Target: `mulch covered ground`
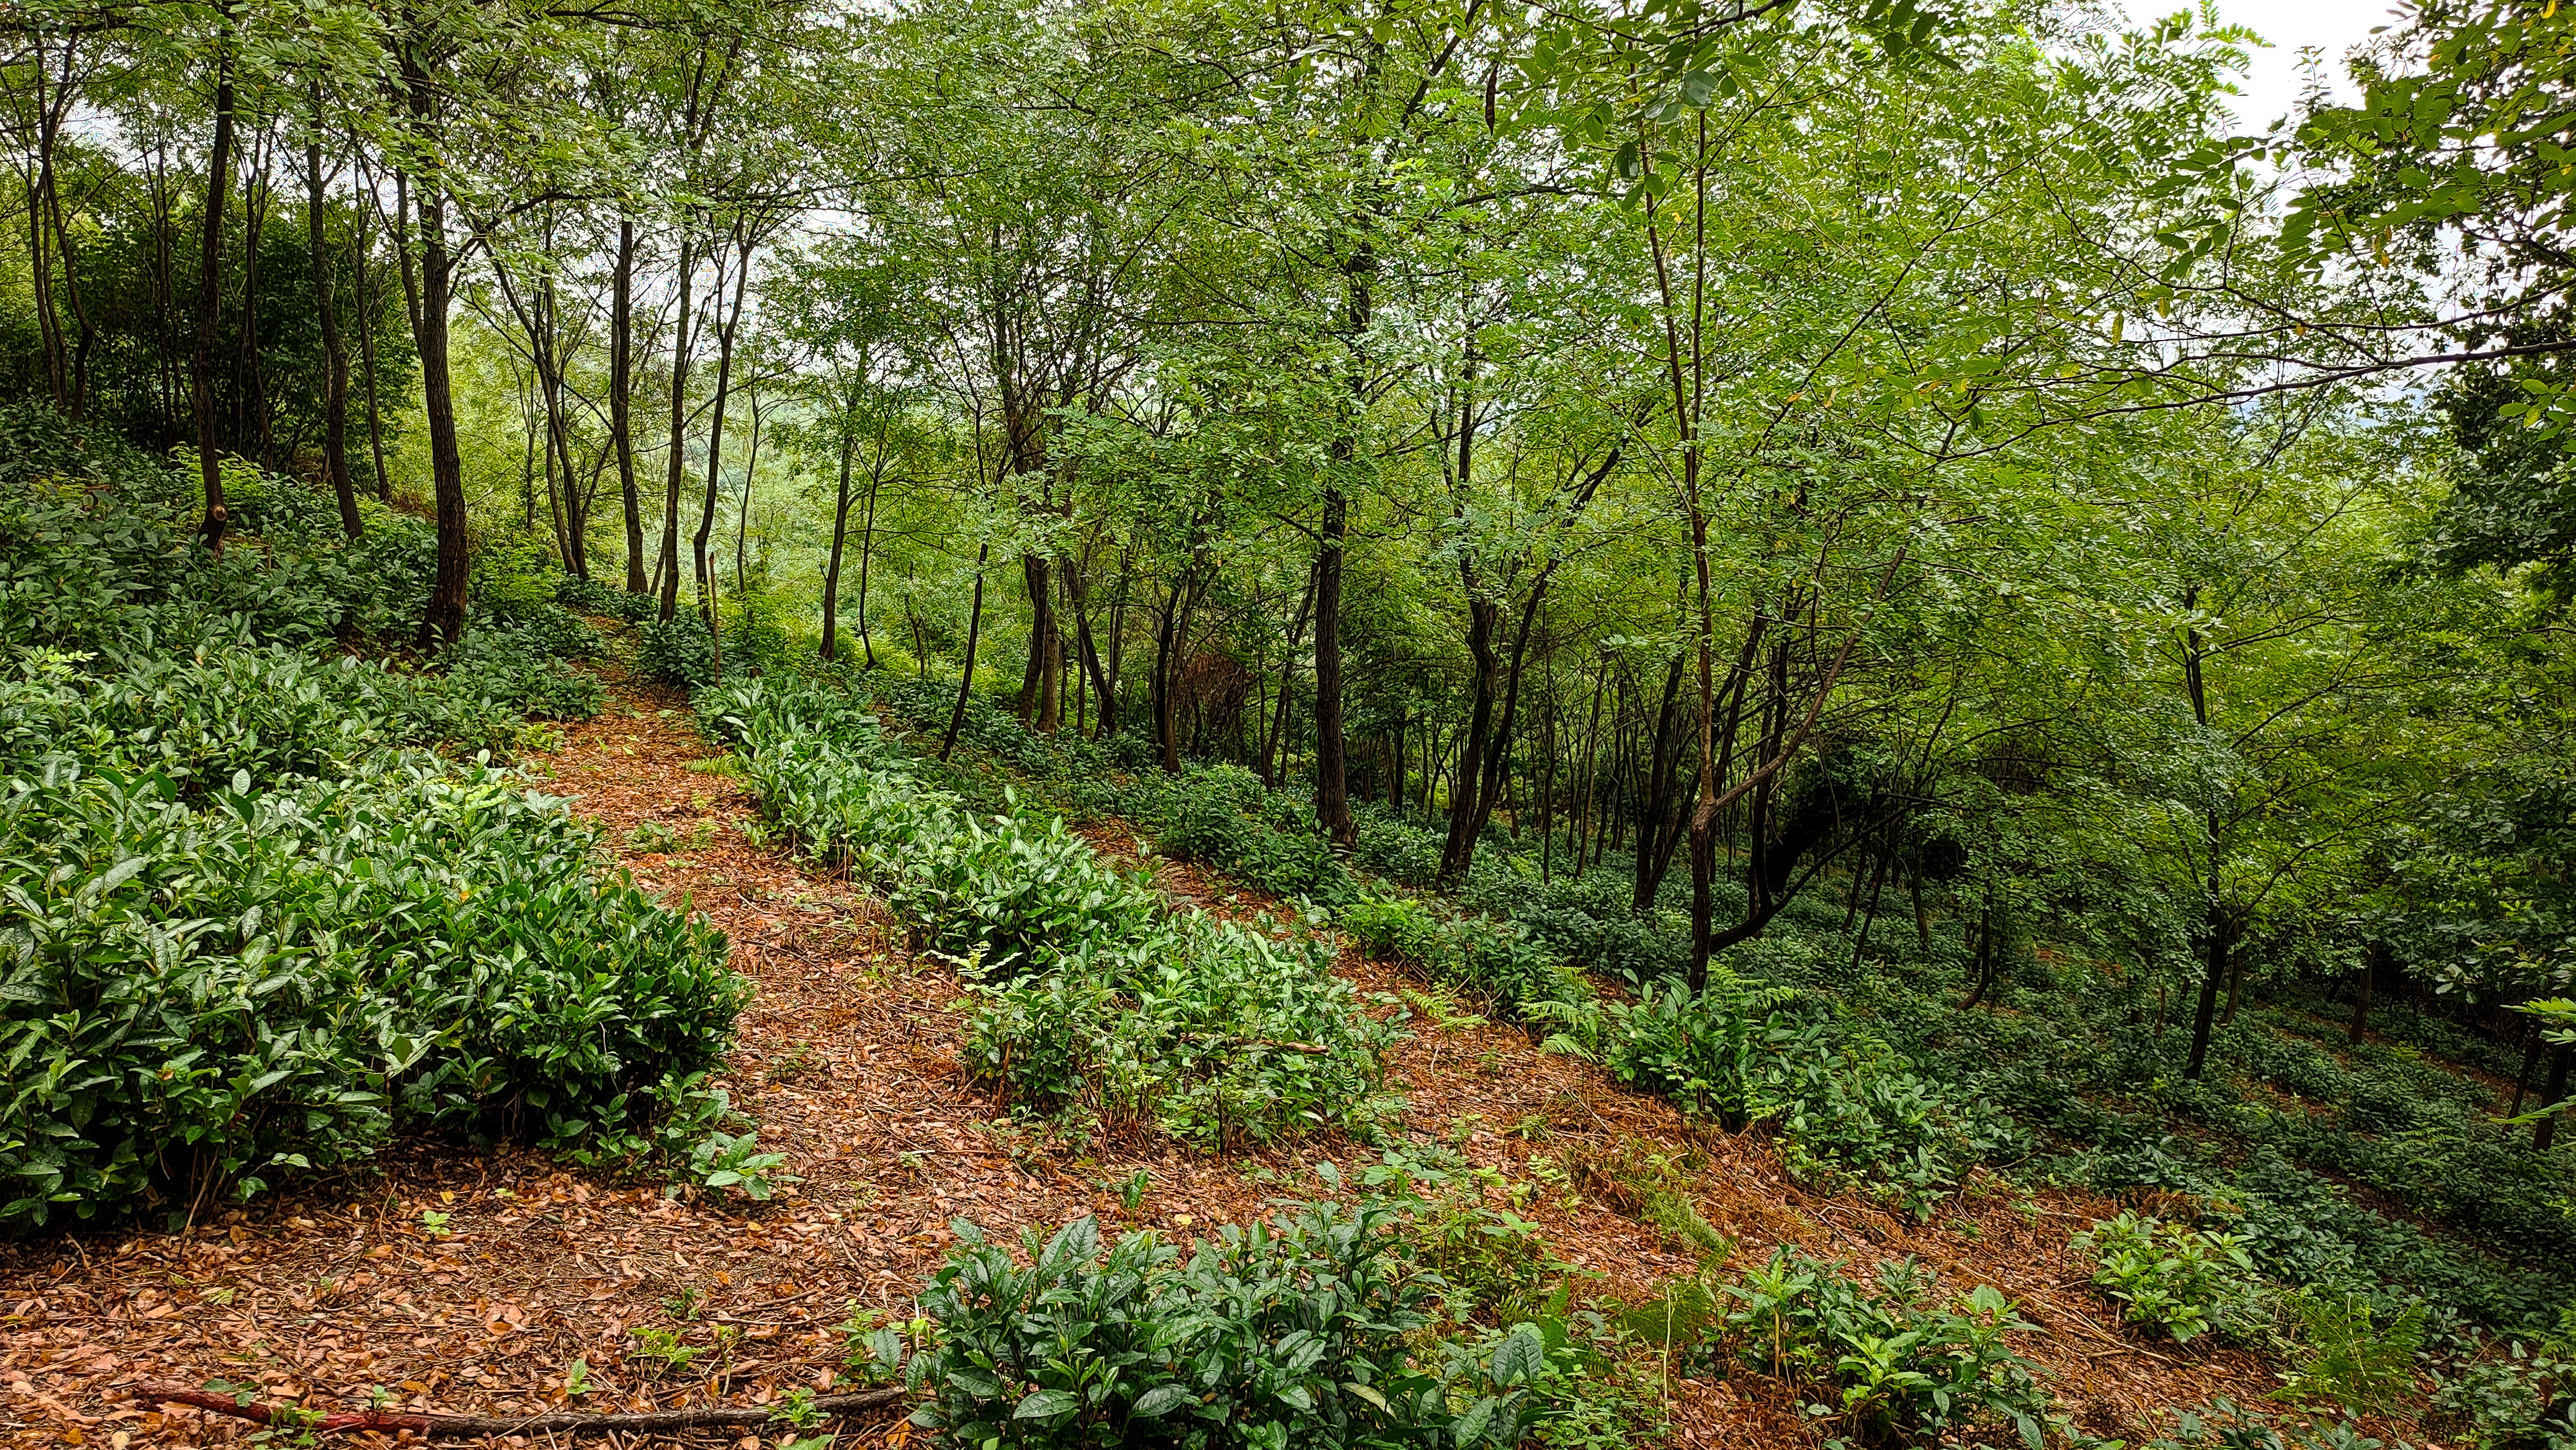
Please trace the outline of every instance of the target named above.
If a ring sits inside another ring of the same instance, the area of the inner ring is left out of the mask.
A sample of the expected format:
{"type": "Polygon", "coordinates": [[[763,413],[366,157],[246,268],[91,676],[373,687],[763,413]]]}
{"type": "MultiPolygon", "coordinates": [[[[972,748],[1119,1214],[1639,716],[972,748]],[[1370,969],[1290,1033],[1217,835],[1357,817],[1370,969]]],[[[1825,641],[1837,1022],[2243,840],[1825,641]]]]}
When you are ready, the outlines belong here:
{"type": "MultiPolygon", "coordinates": [[[[1291,1195],[1320,1193],[1313,1164],[1374,1162],[1374,1150],[1333,1142],[1266,1154],[1203,1157],[1151,1139],[1067,1147],[1015,1130],[959,1066],[955,976],[906,950],[878,901],[775,844],[757,847],[754,804],[728,777],[689,768],[709,753],[676,697],[629,689],[534,766],[546,790],[570,797],[639,880],[723,927],[758,995],[743,1017],[725,1086],[801,1182],[768,1204],[664,1190],[522,1152],[407,1141],[362,1172],[291,1187],[180,1233],[137,1227],[55,1235],[0,1247],[0,1444],[212,1445],[248,1442],[256,1426],[131,1399],[141,1381],[226,1382],[323,1410],[364,1408],[374,1388],[396,1406],[521,1416],[559,1407],[578,1360],[590,1390],[571,1404],[597,1410],[767,1402],[790,1388],[838,1385],[852,1305],[908,1318],[912,1290],[945,1256],[959,1215],[993,1230],[1048,1229],[1084,1212],[1186,1239],[1291,1195]],[[701,1352],[681,1368],[638,1352],[640,1329],[701,1352]],[[1140,1168],[1152,1186],[1131,1214],[1116,1189],[1140,1168]]],[[[1619,1192],[1600,1167],[1659,1154],[1677,1164],[1708,1223],[1736,1239],[1739,1264],[1786,1242],[1861,1264],[1912,1254],[1958,1291],[1994,1283],[2041,1329],[2019,1347],[2051,1370],[2055,1391],[2092,1433],[2132,1437],[2174,1408],[2226,1396],[2254,1403],[2278,1381],[2250,1354],[2151,1347],[2119,1329],[2064,1242],[2111,1205],[2058,1193],[1972,1192],[1931,1226],[1905,1224],[1870,1202],[1801,1190],[1760,1135],[1727,1136],[1614,1086],[1595,1066],[1538,1051],[1522,1032],[1451,1015],[1447,1026],[1420,1019],[1392,1065],[1411,1135],[1456,1143],[1471,1161],[1541,1185],[1524,1210],[1593,1294],[1644,1298],[1658,1279],[1693,1268],[1693,1251],[1613,1207],[1619,1192]]],[[[1673,1384],[1675,1443],[1697,1446],[1817,1444],[1784,1385],[1742,1374],[1673,1384]]],[[[1220,912],[1259,905],[1190,867],[1164,867],[1165,888],[1220,912]]],[[[1421,989],[1384,966],[1345,955],[1352,980],[1389,1001],[1421,989]]],[[[903,1445],[900,1409],[844,1426],[843,1445],[903,1445]]],[[[755,1444],[737,1431],[582,1443],[755,1444]]]]}

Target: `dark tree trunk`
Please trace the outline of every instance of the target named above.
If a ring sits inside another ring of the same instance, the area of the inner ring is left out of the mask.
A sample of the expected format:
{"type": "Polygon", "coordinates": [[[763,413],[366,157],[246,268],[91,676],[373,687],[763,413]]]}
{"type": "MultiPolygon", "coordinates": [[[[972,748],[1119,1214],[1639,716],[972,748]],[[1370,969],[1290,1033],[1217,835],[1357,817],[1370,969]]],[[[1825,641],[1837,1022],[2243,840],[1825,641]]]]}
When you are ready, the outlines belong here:
{"type": "Polygon", "coordinates": [[[191,402],[204,502],[200,533],[212,550],[220,556],[227,515],[218,455],[218,435],[212,387],[213,345],[220,318],[220,270],[227,198],[233,159],[236,90],[229,42],[235,7],[227,5],[222,8],[225,35],[219,39],[213,110],[213,131],[200,258],[191,371],[191,402]]]}
{"type": "Polygon", "coordinates": [[[960,734],[969,697],[980,639],[980,629],[985,580],[984,571],[989,558],[989,544],[979,545],[971,604],[969,636],[958,691],[942,742],[940,759],[948,759],[960,734]]]}
{"type": "MultiPolygon", "coordinates": [[[[2551,1052],[2549,1073],[2540,1103],[2543,1109],[2557,1107],[2568,1100],[2572,1063],[2576,1063],[2576,1044],[2560,1043],[2551,1052]]],[[[2541,1118],[2534,1126],[2533,1149],[2534,1153],[2548,1153],[2553,1146],[2558,1122],[2565,1114],[2563,1110],[2541,1118]]]]}
{"type": "Polygon", "coordinates": [[[850,435],[845,417],[840,445],[837,488],[829,554],[822,592],[820,657],[827,662],[837,659],[837,601],[848,517],[852,504],[852,456],[854,441],[850,435]]]}
{"type": "Polygon", "coordinates": [[[2365,954],[2357,975],[2354,1007],[2348,1029],[2348,1045],[2359,1046],[2364,1040],[2367,1030],[2376,976],[2387,955],[2385,942],[2374,941],[2365,954]]]}
{"type": "Polygon", "coordinates": [[[660,598],[658,618],[667,624],[676,617],[679,591],[678,554],[680,498],[686,474],[685,445],[687,414],[686,387],[692,340],[691,327],[694,258],[691,238],[683,222],[677,258],[678,291],[670,401],[669,450],[662,531],[657,568],[660,598]]]}
{"type": "Polygon", "coordinates": [[[1470,621],[1466,641],[1474,671],[1473,697],[1461,757],[1461,767],[1451,799],[1448,824],[1437,881],[1443,889],[1454,888],[1466,873],[1471,862],[1483,807],[1484,772],[1478,769],[1486,754],[1499,687],[1500,663],[1493,636],[1502,609],[1498,602],[1475,598],[1472,574],[1468,580],[1470,621]]]}
{"type": "Polygon", "coordinates": [[[1031,631],[1019,713],[1023,720],[1049,736],[1060,733],[1062,708],[1063,643],[1055,603],[1056,584],[1054,560],[1033,552],[1022,557],[1023,580],[1031,609],[1031,631]]]}
{"type": "MultiPolygon", "coordinates": [[[[420,250],[421,306],[418,349],[430,443],[438,541],[435,582],[417,643],[426,652],[454,643],[462,636],[469,579],[468,520],[452,391],[448,326],[453,267],[444,237],[444,205],[434,177],[425,179],[416,200],[420,250]]],[[[408,61],[416,117],[424,119],[429,104],[427,76],[408,61]]]]}
{"type": "Polygon", "coordinates": [[[1679,716],[1679,697],[1685,658],[1677,653],[1669,667],[1655,719],[1650,755],[1644,763],[1648,776],[1634,803],[1636,816],[1635,864],[1631,909],[1641,913],[1651,908],[1659,891],[1671,856],[1667,845],[1670,829],[1681,817],[1667,805],[1679,759],[1675,729],[1679,716]]]}
{"type": "Polygon", "coordinates": [[[380,502],[390,502],[392,495],[390,477],[386,462],[377,379],[374,319],[378,305],[368,279],[368,256],[371,243],[367,222],[372,208],[360,207],[354,253],[361,369],[366,393],[368,428],[376,496],[380,502]]]}
{"type": "Polygon", "coordinates": [[[710,634],[721,634],[715,606],[715,578],[709,549],[715,517],[721,473],[722,437],[730,390],[730,370],[745,293],[751,242],[746,234],[740,238],[734,300],[718,325],[719,362],[708,435],[708,455],[700,521],[692,539],[693,563],[704,600],[704,610],[710,634]]]}
{"type": "Polygon", "coordinates": [[[1348,804],[1341,634],[1341,603],[1347,518],[1345,497],[1338,488],[1325,492],[1315,589],[1316,633],[1316,686],[1315,717],[1317,761],[1315,795],[1317,819],[1337,850],[1347,851],[1356,845],[1356,828],[1348,804]]]}
{"type": "Polygon", "coordinates": [[[625,590],[631,594],[644,594],[648,588],[631,415],[633,323],[633,283],[637,246],[632,217],[621,217],[617,256],[612,279],[609,398],[611,446],[618,464],[626,544],[625,590]]]}
{"type": "Polygon", "coordinates": [[[308,193],[308,228],[318,315],[326,356],[324,470],[336,496],[345,534],[354,540],[364,532],[346,454],[346,411],[349,365],[338,322],[331,264],[324,235],[325,195],[318,133],[322,119],[319,81],[311,88],[316,134],[306,146],[306,177],[308,193]]]}
{"type": "Polygon", "coordinates": [[[2232,954],[2232,929],[2214,905],[2203,928],[2206,964],[2194,1016],[2192,1037],[2185,1073],[2186,1080],[2197,1081],[2202,1075],[2216,1020],[2220,992],[2228,975],[2232,954]]]}

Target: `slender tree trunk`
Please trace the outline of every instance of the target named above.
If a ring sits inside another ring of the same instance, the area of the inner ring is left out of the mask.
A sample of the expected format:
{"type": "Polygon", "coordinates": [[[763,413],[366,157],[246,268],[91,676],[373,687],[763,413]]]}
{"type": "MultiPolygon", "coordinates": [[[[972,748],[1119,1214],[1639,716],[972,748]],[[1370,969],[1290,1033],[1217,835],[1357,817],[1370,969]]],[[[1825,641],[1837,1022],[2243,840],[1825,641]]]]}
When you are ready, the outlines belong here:
{"type": "MultiPolygon", "coordinates": [[[[1348,503],[1344,485],[1337,479],[1324,491],[1316,585],[1316,817],[1338,851],[1346,853],[1356,845],[1356,826],[1348,805],[1342,638],[1342,607],[1348,503]]],[[[1334,443],[1335,463],[1354,469],[1361,459],[1367,400],[1363,360],[1366,335],[1373,321],[1373,281],[1377,262],[1372,247],[1355,247],[1344,263],[1344,329],[1352,356],[1347,430],[1334,443]]]]}
{"type": "Polygon", "coordinates": [[[1276,785],[1279,747],[1283,744],[1289,719],[1295,669],[1295,657],[1314,607],[1318,583],[1317,572],[1310,567],[1308,579],[1289,629],[1277,686],[1278,690],[1273,719],[1263,742],[1260,760],[1260,774],[1265,786],[1276,785]]]}
{"type": "Polygon", "coordinates": [[[847,523],[852,503],[852,456],[854,444],[845,417],[840,444],[837,488],[829,554],[822,592],[820,657],[827,663],[837,658],[837,601],[847,523]]]}
{"type": "Polygon", "coordinates": [[[322,122],[320,85],[317,79],[311,86],[314,133],[307,143],[305,160],[308,197],[308,228],[318,315],[326,357],[324,460],[325,475],[335,492],[345,533],[353,540],[362,536],[363,528],[346,453],[346,411],[349,365],[339,326],[331,263],[326,245],[324,222],[326,203],[319,137],[322,122]]]}
{"type": "Polygon", "coordinates": [[[716,510],[721,470],[722,434],[729,397],[730,369],[745,292],[751,243],[747,234],[741,234],[735,280],[735,293],[729,314],[720,315],[718,326],[719,360],[708,435],[706,479],[702,497],[701,515],[692,543],[696,577],[706,602],[707,623],[711,633],[719,630],[713,602],[714,573],[709,550],[716,510]]]}
{"type": "Polygon", "coordinates": [[[1670,664],[1656,713],[1650,753],[1642,763],[1648,775],[1635,799],[1636,844],[1631,910],[1642,913],[1651,909],[1660,890],[1670,852],[1664,849],[1668,816],[1667,797],[1677,763],[1673,736],[1678,717],[1679,692],[1685,666],[1684,657],[1677,652],[1670,664]]]}
{"type": "Polygon", "coordinates": [[[626,544],[625,588],[629,594],[647,593],[643,530],[632,426],[633,288],[637,243],[633,218],[621,215],[617,256],[612,276],[609,399],[611,445],[618,466],[626,544]]]}
{"type": "MultiPolygon", "coordinates": [[[[448,322],[453,269],[445,235],[444,206],[435,175],[424,177],[416,202],[420,253],[421,305],[418,349],[430,443],[438,538],[436,576],[417,644],[424,652],[455,643],[462,636],[469,579],[468,521],[451,381],[448,322]]],[[[428,77],[410,56],[405,57],[415,119],[425,127],[429,104],[428,77]]]]}
{"type": "Polygon", "coordinates": [[[378,304],[369,282],[368,256],[371,245],[368,222],[372,207],[358,208],[354,257],[361,367],[366,394],[368,430],[377,500],[390,504],[392,496],[390,476],[386,461],[377,378],[374,320],[378,304]]]}
{"type": "Polygon", "coordinates": [[[657,570],[660,599],[659,618],[667,624],[676,617],[679,585],[678,554],[680,497],[686,474],[685,446],[687,415],[686,387],[692,336],[690,328],[695,256],[685,220],[681,229],[677,263],[678,291],[670,406],[669,447],[664,515],[657,570]]]}
{"type": "Polygon", "coordinates": [[[223,35],[219,37],[211,149],[197,292],[197,312],[191,371],[191,400],[204,502],[200,533],[214,554],[221,555],[227,515],[218,456],[218,437],[211,380],[213,345],[220,318],[221,259],[227,195],[233,163],[235,91],[231,43],[236,6],[222,6],[223,35]]]}
{"type": "Polygon", "coordinates": [[[2354,1008],[2349,1024],[2347,1038],[2349,1045],[2358,1046],[2363,1042],[2367,1031],[2375,979],[2388,951],[2384,942],[2374,941],[2366,952],[2357,974],[2354,1008]]]}
{"type": "Polygon", "coordinates": [[[1084,568],[1068,568],[1066,575],[1068,599],[1075,621],[1077,648],[1090,691],[1097,704],[1097,737],[1105,739],[1114,734],[1117,728],[1115,690],[1096,643],[1090,620],[1084,568]]]}
{"type": "Polygon", "coordinates": [[[980,638],[980,628],[985,579],[984,570],[989,557],[989,544],[979,545],[970,613],[969,635],[959,687],[941,747],[940,759],[948,759],[960,734],[969,696],[980,638]]]}
{"type": "Polygon", "coordinates": [[[748,396],[748,403],[752,416],[752,429],[746,454],[743,495],[738,513],[736,546],[737,588],[738,595],[747,595],[747,540],[748,520],[756,478],[757,461],[763,425],[763,415],[758,392],[753,390],[748,396]]]}
{"type": "MultiPolygon", "coordinates": [[[[2541,1107],[2548,1108],[2568,1102],[2572,1064],[2576,1064],[2576,1045],[2561,1043],[2551,1053],[2549,1074],[2541,1098],[2541,1107]]],[[[2553,1146],[2559,1120],[2566,1112],[2560,1111],[2541,1118],[2534,1126],[2532,1150],[2536,1153],[2548,1153],[2553,1146]]]]}

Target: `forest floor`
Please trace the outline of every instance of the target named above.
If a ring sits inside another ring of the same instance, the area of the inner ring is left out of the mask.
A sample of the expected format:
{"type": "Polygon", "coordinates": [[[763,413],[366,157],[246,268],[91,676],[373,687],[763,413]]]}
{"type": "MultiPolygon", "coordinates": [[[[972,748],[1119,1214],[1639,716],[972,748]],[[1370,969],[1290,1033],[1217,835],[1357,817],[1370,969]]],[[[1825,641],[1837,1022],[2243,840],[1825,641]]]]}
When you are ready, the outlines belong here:
{"type": "MultiPolygon", "coordinates": [[[[1079,1153],[1016,1128],[960,1065],[956,975],[909,950],[879,901],[779,844],[755,847],[755,803],[727,776],[691,768],[709,754],[676,694],[619,686],[607,710],[530,764],[539,788],[567,797],[641,883],[721,926],[755,991],[722,1083],[801,1182],[765,1205],[577,1169],[543,1155],[406,1139],[359,1171],[284,1188],[182,1233],[138,1227],[59,1234],[0,1249],[0,1446],[247,1444],[257,1426],[130,1398],[141,1381],[226,1382],[320,1410],[365,1408],[373,1386],[404,1407],[515,1416],[557,1408],[578,1359],[592,1389],[573,1404],[595,1410],[768,1402],[791,1388],[835,1385],[852,1304],[908,1318],[913,1290],[945,1257],[956,1216],[1010,1236],[1094,1212],[1109,1229],[1151,1226],[1182,1240],[1322,1189],[1313,1165],[1367,1166],[1377,1150],[1341,1140],[1210,1157],[1162,1141],[1092,1142],[1079,1153]],[[637,1331],[664,1331],[705,1352],[680,1371],[638,1353],[637,1331]],[[1114,1187],[1141,1168],[1152,1186],[1132,1213],[1114,1187]]],[[[1918,1226],[1868,1200],[1800,1188],[1760,1132],[1729,1136],[1619,1088],[1592,1064],[1540,1051],[1523,1032],[1446,1011],[1420,1021],[1391,1064],[1408,1136],[1442,1140],[1514,1181],[1559,1174],[1522,1209],[1591,1294],[1648,1298],[1655,1281],[1696,1267],[1688,1247],[1621,1211],[1615,1164],[1664,1155],[1709,1224],[1736,1240],[1735,1264],[1758,1263],[1783,1242],[1865,1266],[1908,1254],[1938,1272],[1947,1292],[1994,1284],[2039,1328],[2017,1342],[2088,1432],[2133,1439],[2170,1427],[2169,1410],[2226,1396],[2253,1405],[2277,1384],[2269,1365],[2244,1351],[2150,1346],[2120,1327],[2066,1239],[2114,1206],[2096,1198],[1987,1181],[1918,1226]]],[[[1820,1442],[1782,1382],[1741,1374],[1670,1382],[1673,1444],[1807,1446],[1820,1442]]],[[[1164,864],[1159,885],[1214,912],[1245,913],[1265,903],[1191,867],[1164,864]]],[[[1386,1009],[1420,985],[1347,952],[1342,970],[1386,1009]]],[[[901,1408],[843,1426],[842,1445],[905,1445],[901,1408]]],[[[583,1444],[757,1445],[736,1430],[687,1437],[588,1437],[583,1444]]],[[[1090,833],[1102,849],[1133,857],[1115,829],[1090,833]]]]}

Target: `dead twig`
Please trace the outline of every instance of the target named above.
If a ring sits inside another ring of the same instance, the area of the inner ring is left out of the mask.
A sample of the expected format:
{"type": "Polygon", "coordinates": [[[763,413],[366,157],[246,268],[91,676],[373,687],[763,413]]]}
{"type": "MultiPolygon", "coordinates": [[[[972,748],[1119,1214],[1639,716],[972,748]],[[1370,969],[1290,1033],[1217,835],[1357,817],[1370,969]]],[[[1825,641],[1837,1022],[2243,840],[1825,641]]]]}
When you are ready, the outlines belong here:
{"type": "MultiPolygon", "coordinates": [[[[756,1426],[770,1422],[783,1406],[715,1406],[693,1409],[599,1414],[568,1412],[512,1417],[409,1411],[369,1410],[331,1413],[302,1426],[322,1435],[353,1431],[412,1432],[428,1438],[457,1438],[482,1435],[581,1434],[624,1432],[667,1432],[701,1428],[756,1426]]],[[[266,1425],[279,1417],[276,1405],[169,1382],[147,1382],[133,1390],[134,1398],[147,1404],[184,1405],[266,1425]]],[[[906,1392],[891,1386],[856,1393],[815,1397],[810,1408],[827,1418],[845,1416],[897,1403],[906,1392]]]]}

